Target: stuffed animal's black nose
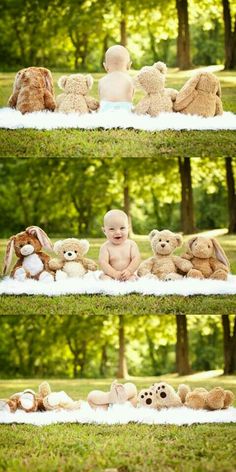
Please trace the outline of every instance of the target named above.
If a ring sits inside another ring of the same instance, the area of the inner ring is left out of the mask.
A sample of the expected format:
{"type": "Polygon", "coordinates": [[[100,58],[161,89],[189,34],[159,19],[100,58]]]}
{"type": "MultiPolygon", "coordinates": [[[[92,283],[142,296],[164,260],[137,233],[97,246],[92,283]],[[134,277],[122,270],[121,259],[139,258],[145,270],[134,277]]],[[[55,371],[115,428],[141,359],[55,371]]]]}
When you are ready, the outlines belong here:
{"type": "Polygon", "coordinates": [[[146,402],[149,406],[152,402],[152,399],[151,398],[147,398],[146,401],[146,402]]]}
{"type": "Polygon", "coordinates": [[[160,394],[161,398],[165,398],[167,396],[165,392],[161,392],[160,394]]]}
{"type": "Polygon", "coordinates": [[[161,246],[162,247],[164,248],[165,247],[165,243],[162,243],[161,246]]]}
{"type": "Polygon", "coordinates": [[[73,254],[70,252],[68,252],[68,256],[71,256],[73,254]]]}

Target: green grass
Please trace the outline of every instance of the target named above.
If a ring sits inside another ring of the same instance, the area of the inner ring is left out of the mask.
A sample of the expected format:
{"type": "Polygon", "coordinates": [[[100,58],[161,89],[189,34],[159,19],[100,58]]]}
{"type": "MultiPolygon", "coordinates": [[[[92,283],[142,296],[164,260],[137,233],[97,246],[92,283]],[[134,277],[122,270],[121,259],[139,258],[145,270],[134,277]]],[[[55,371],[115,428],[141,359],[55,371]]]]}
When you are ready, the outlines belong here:
{"type": "MultiPolygon", "coordinates": [[[[94,157],[157,157],[182,156],[197,157],[210,156],[215,157],[236,155],[235,131],[174,131],[148,132],[133,130],[77,130],[79,129],[46,131],[30,130],[2,130],[0,132],[0,157],[83,157],[87,156],[94,157]]],[[[234,92],[236,81],[236,72],[223,72],[219,66],[208,68],[213,70],[220,79],[222,88],[224,110],[236,113],[236,100],[234,92]]],[[[0,107],[5,106],[10,95],[15,73],[0,73],[0,107]]],[[[167,82],[166,86],[180,89],[194,71],[178,71],[178,69],[169,69],[167,82]]],[[[97,97],[97,81],[103,74],[93,74],[95,80],[92,95],[97,97]]],[[[139,91],[135,94],[135,104],[141,97],[143,92],[139,91]]],[[[62,73],[53,73],[55,84],[62,73]]],[[[60,92],[56,84],[56,94],[60,92]]],[[[136,75],[134,70],[131,75],[136,75]]]]}
{"type": "MultiPolygon", "coordinates": [[[[70,295],[57,297],[35,296],[28,296],[24,295],[18,296],[0,296],[1,313],[7,315],[15,314],[16,315],[26,314],[30,315],[47,314],[65,314],[69,315],[82,314],[94,314],[98,315],[121,314],[139,315],[144,314],[176,314],[180,313],[191,314],[197,313],[202,314],[229,314],[236,311],[236,295],[192,296],[186,297],[173,295],[171,296],[144,296],[136,294],[121,296],[89,295],[70,295]]],[[[232,273],[236,273],[236,238],[232,235],[225,234],[226,230],[216,230],[209,233],[213,236],[217,235],[217,238],[227,254],[231,264],[232,273]]],[[[151,255],[151,249],[147,236],[136,236],[135,239],[138,244],[143,260],[151,255]]],[[[90,239],[91,248],[87,256],[97,260],[99,248],[103,241],[102,239],[90,239]]],[[[0,264],[2,263],[7,240],[0,240],[0,264]]],[[[189,239],[189,236],[183,239],[189,239]]],[[[182,249],[176,253],[182,252],[182,249]]]]}
{"type": "MultiPolygon", "coordinates": [[[[186,426],[166,426],[130,424],[117,426],[98,425],[63,424],[47,426],[40,428],[29,425],[11,425],[0,425],[0,470],[8,472],[22,472],[33,470],[37,472],[55,471],[86,472],[125,472],[153,472],[158,470],[163,471],[199,472],[206,471],[233,472],[236,468],[235,443],[236,437],[235,424],[210,424],[186,426]]],[[[108,389],[111,380],[84,380],[51,380],[50,384],[54,390],[64,389],[75,399],[80,398],[85,399],[89,389],[108,389]]],[[[166,375],[161,377],[176,387],[179,383],[186,382],[192,387],[203,386],[210,388],[219,385],[225,388],[232,389],[236,394],[236,378],[219,376],[205,379],[201,376],[178,377],[174,375],[166,375]]],[[[40,380],[12,380],[0,381],[0,395],[5,397],[24,388],[37,388],[40,380]]],[[[159,380],[158,378],[132,378],[139,389],[159,380]]]]}

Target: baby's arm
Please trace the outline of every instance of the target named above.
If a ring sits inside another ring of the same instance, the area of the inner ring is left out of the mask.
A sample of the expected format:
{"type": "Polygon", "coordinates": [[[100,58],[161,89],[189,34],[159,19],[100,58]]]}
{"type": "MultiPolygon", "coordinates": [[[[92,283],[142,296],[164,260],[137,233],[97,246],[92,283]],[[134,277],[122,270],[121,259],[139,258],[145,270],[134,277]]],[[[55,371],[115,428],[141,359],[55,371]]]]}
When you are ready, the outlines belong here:
{"type": "Polygon", "coordinates": [[[109,253],[107,248],[106,245],[104,245],[100,248],[99,259],[99,264],[104,274],[114,279],[119,280],[121,275],[121,272],[114,269],[109,262],[109,253]]]}
{"type": "Polygon", "coordinates": [[[127,280],[132,276],[139,266],[140,265],[141,259],[139,251],[137,244],[133,241],[131,241],[131,261],[127,268],[121,272],[121,280],[123,280],[123,281],[127,280]]]}

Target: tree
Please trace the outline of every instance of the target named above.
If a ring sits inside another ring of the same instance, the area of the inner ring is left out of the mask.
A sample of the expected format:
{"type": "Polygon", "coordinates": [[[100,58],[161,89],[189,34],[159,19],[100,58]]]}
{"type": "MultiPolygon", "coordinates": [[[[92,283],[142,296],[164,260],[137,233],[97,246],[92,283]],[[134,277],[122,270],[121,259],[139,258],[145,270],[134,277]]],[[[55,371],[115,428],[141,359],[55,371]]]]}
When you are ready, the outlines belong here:
{"type": "Polygon", "coordinates": [[[190,54],[190,36],[189,32],[188,9],[188,0],[176,0],[176,5],[178,20],[178,26],[177,49],[177,61],[178,67],[182,70],[189,69],[191,65],[190,54]]]}
{"type": "Polygon", "coordinates": [[[128,377],[128,373],[126,357],[125,333],[125,324],[124,315],[119,315],[119,326],[118,330],[119,342],[119,349],[118,366],[117,377],[123,379],[127,378],[128,377]]]}
{"type": "Polygon", "coordinates": [[[188,341],[187,320],[186,315],[176,315],[176,369],[179,375],[186,375],[190,373],[190,368],[188,355],[188,341]]]}
{"type": "Polygon", "coordinates": [[[236,314],[234,317],[232,334],[231,331],[230,320],[229,315],[222,315],[223,338],[224,342],[224,374],[226,375],[235,373],[236,369],[236,314]]]}
{"type": "Polygon", "coordinates": [[[184,158],[178,157],[179,166],[179,170],[181,182],[181,227],[184,234],[190,234],[194,232],[194,214],[193,193],[192,189],[191,168],[191,163],[190,158],[184,158]]]}
{"type": "Polygon", "coordinates": [[[223,11],[224,29],[225,51],[225,69],[234,69],[236,65],[236,14],[233,20],[232,18],[229,0],[222,0],[223,11]]]}
{"type": "Polygon", "coordinates": [[[236,190],[234,176],[232,162],[232,158],[230,157],[225,159],[226,177],[228,193],[228,205],[229,223],[228,227],[229,233],[236,233],[236,190]]]}

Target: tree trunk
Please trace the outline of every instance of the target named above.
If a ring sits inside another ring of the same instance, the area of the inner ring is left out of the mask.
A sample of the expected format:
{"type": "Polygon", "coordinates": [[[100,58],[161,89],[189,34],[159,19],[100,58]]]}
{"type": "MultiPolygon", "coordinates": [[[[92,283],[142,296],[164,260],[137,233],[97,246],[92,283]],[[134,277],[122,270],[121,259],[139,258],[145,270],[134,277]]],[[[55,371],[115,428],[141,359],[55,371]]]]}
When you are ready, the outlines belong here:
{"type": "Polygon", "coordinates": [[[176,368],[179,375],[185,375],[190,373],[190,368],[188,356],[188,339],[187,324],[187,320],[186,315],[176,315],[176,336],[177,340],[176,345],[176,368]]]}
{"type": "Polygon", "coordinates": [[[124,200],[124,210],[128,217],[129,229],[129,235],[131,236],[133,233],[132,223],[131,212],[130,193],[129,190],[129,172],[127,168],[128,167],[124,167],[123,175],[124,177],[124,186],[123,190],[124,200]]]}
{"type": "Polygon", "coordinates": [[[178,26],[177,49],[177,63],[178,67],[182,70],[188,69],[191,67],[190,52],[190,37],[189,33],[188,12],[188,0],[176,0],[176,5],[178,20],[178,26]]]}
{"type": "Polygon", "coordinates": [[[125,354],[125,338],[124,321],[124,317],[123,315],[119,315],[119,360],[117,376],[119,378],[127,378],[128,374],[126,359],[125,354]]]}
{"type": "Polygon", "coordinates": [[[126,0],[120,0],[120,11],[121,15],[120,28],[120,44],[125,47],[126,47],[127,43],[127,29],[126,10],[126,0]]]}
{"type": "Polygon", "coordinates": [[[225,159],[226,176],[228,195],[228,206],[229,222],[228,229],[229,233],[236,233],[236,192],[235,183],[232,164],[232,158],[230,157],[225,159]]]}
{"type": "Polygon", "coordinates": [[[234,324],[233,331],[232,335],[231,335],[229,315],[222,315],[223,338],[224,342],[224,373],[225,375],[234,374],[236,370],[236,316],[235,314],[234,320],[234,324]]]}
{"type": "Polygon", "coordinates": [[[101,358],[99,371],[101,376],[104,377],[106,372],[107,360],[107,346],[105,343],[102,347],[101,358]]]}
{"type": "Polygon", "coordinates": [[[225,53],[225,69],[229,69],[230,70],[235,68],[236,64],[236,50],[235,52],[236,46],[236,18],[235,16],[234,23],[234,28],[232,32],[232,20],[231,16],[229,0],[222,0],[223,11],[224,31],[225,53]]]}
{"type": "Polygon", "coordinates": [[[108,42],[109,36],[107,33],[104,37],[103,42],[102,54],[101,61],[101,66],[103,69],[103,65],[105,61],[105,54],[108,48],[108,42]]]}
{"type": "Polygon", "coordinates": [[[181,181],[181,227],[184,234],[189,234],[193,233],[195,229],[194,224],[194,211],[193,196],[191,174],[191,163],[190,158],[186,157],[184,158],[178,157],[179,166],[179,170],[181,181]]]}

